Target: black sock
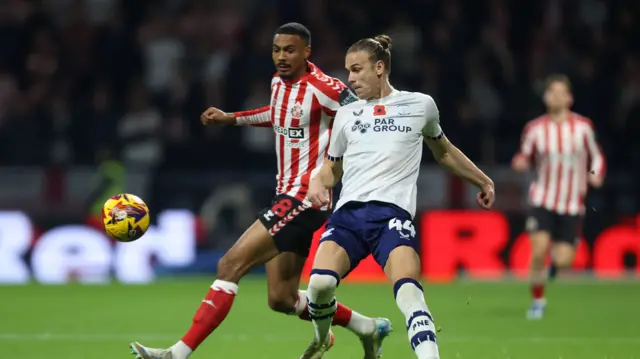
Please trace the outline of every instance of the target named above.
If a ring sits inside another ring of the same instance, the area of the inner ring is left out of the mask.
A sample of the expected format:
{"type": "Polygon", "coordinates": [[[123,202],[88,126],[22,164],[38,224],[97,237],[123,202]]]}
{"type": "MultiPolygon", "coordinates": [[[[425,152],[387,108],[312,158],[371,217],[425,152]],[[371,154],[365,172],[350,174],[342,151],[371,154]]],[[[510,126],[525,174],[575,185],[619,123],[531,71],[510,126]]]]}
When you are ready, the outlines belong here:
{"type": "Polygon", "coordinates": [[[557,275],[558,269],[555,264],[552,263],[549,268],[548,276],[549,280],[551,280],[555,279],[557,275]]]}

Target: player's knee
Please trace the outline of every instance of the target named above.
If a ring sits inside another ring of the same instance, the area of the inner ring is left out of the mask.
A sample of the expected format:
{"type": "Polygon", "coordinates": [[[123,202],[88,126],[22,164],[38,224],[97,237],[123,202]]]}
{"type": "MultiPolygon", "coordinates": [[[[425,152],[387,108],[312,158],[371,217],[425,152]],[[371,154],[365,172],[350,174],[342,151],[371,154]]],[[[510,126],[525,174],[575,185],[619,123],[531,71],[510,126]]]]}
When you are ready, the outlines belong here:
{"type": "Polygon", "coordinates": [[[575,253],[573,246],[563,243],[559,243],[554,247],[552,259],[555,266],[559,269],[564,269],[568,268],[572,265],[574,258],[575,253]]]}
{"type": "Polygon", "coordinates": [[[315,293],[321,295],[331,293],[333,293],[336,287],[338,286],[340,279],[339,275],[333,271],[329,270],[313,269],[311,275],[308,287],[308,293],[315,293]]]}
{"type": "Polygon", "coordinates": [[[562,254],[564,255],[560,255],[553,259],[553,261],[555,265],[558,269],[565,269],[571,267],[571,266],[573,262],[573,256],[570,254],[562,254]]]}
{"type": "Polygon", "coordinates": [[[416,251],[413,247],[405,245],[400,245],[392,249],[383,268],[385,273],[390,280],[395,283],[402,279],[411,278],[417,281],[417,278],[420,278],[421,268],[420,259],[416,251]]]}
{"type": "Polygon", "coordinates": [[[298,298],[297,296],[298,292],[296,290],[295,296],[290,295],[284,292],[279,292],[277,293],[273,292],[269,292],[268,299],[268,305],[273,311],[281,313],[290,314],[295,306],[298,298]]]}
{"type": "Polygon", "coordinates": [[[537,243],[533,242],[531,250],[532,262],[536,263],[540,262],[544,262],[548,251],[548,247],[546,245],[539,243],[537,243]]]}

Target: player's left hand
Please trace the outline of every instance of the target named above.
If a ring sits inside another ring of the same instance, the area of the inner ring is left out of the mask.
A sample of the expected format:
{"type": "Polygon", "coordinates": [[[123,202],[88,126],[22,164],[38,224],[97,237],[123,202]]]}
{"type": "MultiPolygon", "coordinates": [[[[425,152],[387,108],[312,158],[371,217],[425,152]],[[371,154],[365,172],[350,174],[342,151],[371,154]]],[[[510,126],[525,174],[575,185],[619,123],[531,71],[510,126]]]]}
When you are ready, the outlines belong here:
{"type": "Polygon", "coordinates": [[[603,178],[604,177],[589,173],[588,180],[589,185],[596,189],[602,187],[603,183],[603,178]]]}
{"type": "Polygon", "coordinates": [[[478,193],[476,198],[478,205],[482,208],[487,210],[491,209],[495,199],[495,194],[493,185],[487,184],[482,186],[481,192],[478,193]]]}

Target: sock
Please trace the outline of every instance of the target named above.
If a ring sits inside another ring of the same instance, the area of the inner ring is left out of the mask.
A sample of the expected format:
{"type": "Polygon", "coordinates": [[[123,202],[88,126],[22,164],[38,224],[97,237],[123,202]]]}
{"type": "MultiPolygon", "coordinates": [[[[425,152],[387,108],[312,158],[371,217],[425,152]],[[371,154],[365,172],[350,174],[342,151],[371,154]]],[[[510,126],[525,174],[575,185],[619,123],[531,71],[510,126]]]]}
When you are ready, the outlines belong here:
{"type": "Polygon", "coordinates": [[[532,284],[531,287],[531,293],[534,300],[539,300],[544,298],[544,284],[532,284]]]}
{"type": "MultiPolygon", "coordinates": [[[[193,351],[219,326],[229,313],[233,302],[238,291],[238,285],[234,283],[219,280],[215,280],[211,286],[209,291],[194,316],[192,325],[181,341],[184,344],[193,351]]],[[[184,349],[179,341],[174,347],[178,350],[184,349]]],[[[180,356],[175,359],[183,359],[187,357],[180,356]]]]}
{"type": "Polygon", "coordinates": [[[424,297],[422,286],[414,279],[408,278],[404,278],[397,281],[394,285],[394,292],[397,305],[406,318],[406,322],[409,341],[418,359],[440,359],[436,337],[436,328],[424,297]]]}
{"type": "Polygon", "coordinates": [[[181,359],[188,358],[191,354],[194,351],[182,341],[178,341],[178,342],[171,347],[170,346],[170,350],[172,353],[172,358],[181,359]]]}
{"type": "Polygon", "coordinates": [[[316,340],[320,343],[324,343],[327,339],[333,318],[337,310],[337,304],[334,295],[335,289],[339,282],[339,276],[334,272],[330,270],[313,269],[311,275],[307,291],[307,296],[309,316],[314,324],[316,340]]]}
{"type": "Polygon", "coordinates": [[[544,298],[544,291],[545,283],[547,279],[547,272],[544,268],[539,270],[532,270],[531,275],[531,293],[534,300],[539,300],[544,298]]]}
{"type": "MultiPolygon", "coordinates": [[[[338,302],[336,312],[333,318],[332,325],[335,325],[343,327],[360,336],[370,335],[375,329],[375,324],[372,318],[365,316],[338,302]]],[[[311,321],[307,306],[307,295],[306,291],[299,291],[299,300],[297,301],[292,314],[297,315],[301,320],[311,321]]]]}

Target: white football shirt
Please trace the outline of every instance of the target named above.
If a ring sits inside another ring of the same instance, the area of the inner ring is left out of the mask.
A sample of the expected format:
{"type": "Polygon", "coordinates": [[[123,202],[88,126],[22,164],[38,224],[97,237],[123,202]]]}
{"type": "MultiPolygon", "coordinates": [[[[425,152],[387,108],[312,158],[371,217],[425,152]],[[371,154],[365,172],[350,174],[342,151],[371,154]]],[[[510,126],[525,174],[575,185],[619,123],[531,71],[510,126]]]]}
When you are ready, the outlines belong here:
{"type": "Polygon", "coordinates": [[[417,182],[422,154],[422,149],[424,136],[436,139],[443,135],[439,122],[439,113],[433,98],[423,93],[400,91],[394,89],[389,96],[380,99],[356,101],[340,108],[335,117],[328,153],[328,158],[333,161],[343,160],[342,188],[336,210],[346,203],[352,201],[366,202],[379,201],[393,204],[407,211],[413,217],[416,211],[417,182]]]}

